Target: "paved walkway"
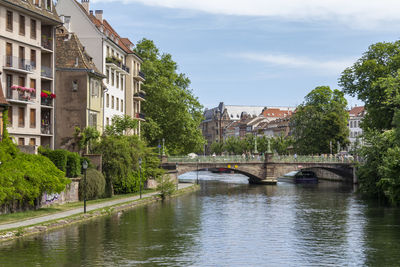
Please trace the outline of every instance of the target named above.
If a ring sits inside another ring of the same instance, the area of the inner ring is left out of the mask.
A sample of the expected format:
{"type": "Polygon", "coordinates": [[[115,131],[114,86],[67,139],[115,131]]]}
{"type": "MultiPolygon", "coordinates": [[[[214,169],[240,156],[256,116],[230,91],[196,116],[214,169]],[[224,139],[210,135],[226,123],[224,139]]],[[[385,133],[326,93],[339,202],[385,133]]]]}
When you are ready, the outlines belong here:
{"type": "MultiPolygon", "coordinates": [[[[0,225],[0,231],[15,228],[28,226],[48,221],[60,219],[81,213],[83,213],[83,207],[78,208],[62,212],[44,216],[17,222],[6,224],[0,225]]],[[[120,199],[110,201],[96,204],[87,205],[87,211],[99,209],[111,206],[122,203],[133,201],[139,199],[139,195],[136,196],[120,199]]],[[[190,183],[178,183],[178,189],[186,188],[194,185],[190,183]]],[[[149,197],[158,194],[158,192],[143,194],[142,197],[149,197]]]]}

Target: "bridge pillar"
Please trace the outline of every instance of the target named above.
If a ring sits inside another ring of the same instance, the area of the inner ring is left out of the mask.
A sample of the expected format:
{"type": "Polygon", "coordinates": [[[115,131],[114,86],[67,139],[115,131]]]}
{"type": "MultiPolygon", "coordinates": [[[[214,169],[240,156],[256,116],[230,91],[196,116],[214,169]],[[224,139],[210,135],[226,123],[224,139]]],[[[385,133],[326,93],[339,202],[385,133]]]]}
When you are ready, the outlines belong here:
{"type": "Polygon", "coordinates": [[[277,179],[274,174],[275,174],[275,168],[273,164],[272,163],[272,159],[273,153],[266,152],[265,155],[264,169],[265,171],[264,179],[256,183],[261,184],[277,184],[277,179]]]}

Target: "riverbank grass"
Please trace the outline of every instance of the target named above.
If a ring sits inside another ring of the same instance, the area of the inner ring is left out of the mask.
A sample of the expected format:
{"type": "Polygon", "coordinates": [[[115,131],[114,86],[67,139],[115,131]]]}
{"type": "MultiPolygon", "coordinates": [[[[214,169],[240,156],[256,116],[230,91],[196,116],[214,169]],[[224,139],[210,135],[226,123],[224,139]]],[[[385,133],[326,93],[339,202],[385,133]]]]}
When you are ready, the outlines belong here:
{"type": "MultiPolygon", "coordinates": [[[[0,215],[0,224],[6,224],[26,220],[48,215],[55,214],[61,212],[83,207],[83,200],[78,202],[68,203],[60,205],[54,205],[47,207],[41,208],[37,210],[32,210],[21,212],[0,215]]],[[[115,195],[111,198],[108,198],[92,200],[87,201],[87,206],[94,205],[92,204],[97,204],[130,197],[139,195],[139,192],[135,193],[119,195],[115,195]]],[[[145,194],[155,192],[155,189],[147,189],[142,191],[142,194],[145,194]]]]}

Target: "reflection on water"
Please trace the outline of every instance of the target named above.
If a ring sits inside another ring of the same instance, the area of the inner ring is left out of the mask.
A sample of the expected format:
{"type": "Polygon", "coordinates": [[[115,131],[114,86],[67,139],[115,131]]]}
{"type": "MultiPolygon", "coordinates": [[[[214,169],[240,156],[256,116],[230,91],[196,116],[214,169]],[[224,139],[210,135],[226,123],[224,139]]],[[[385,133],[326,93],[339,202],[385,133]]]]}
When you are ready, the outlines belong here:
{"type": "MultiPolygon", "coordinates": [[[[246,177],[236,174],[215,174],[200,171],[199,176],[201,187],[200,191],[161,203],[157,203],[54,231],[38,236],[28,237],[0,245],[0,266],[30,265],[47,266],[164,266],[275,266],[279,265],[292,266],[306,265],[311,266],[341,265],[396,266],[400,261],[400,209],[379,207],[366,203],[355,195],[352,188],[339,183],[325,182],[314,185],[299,185],[280,183],[276,186],[249,185],[246,177]]],[[[193,181],[197,178],[194,172],[179,177],[184,181],[193,181]]]]}

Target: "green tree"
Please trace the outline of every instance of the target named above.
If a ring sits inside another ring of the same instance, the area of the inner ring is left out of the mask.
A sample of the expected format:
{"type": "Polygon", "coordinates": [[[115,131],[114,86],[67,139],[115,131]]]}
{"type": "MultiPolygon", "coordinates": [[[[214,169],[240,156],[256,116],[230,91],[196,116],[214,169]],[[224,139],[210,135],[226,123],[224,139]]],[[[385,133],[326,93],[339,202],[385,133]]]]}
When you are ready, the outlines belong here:
{"type": "Polygon", "coordinates": [[[146,121],[143,126],[143,135],[151,146],[157,146],[160,140],[165,139],[165,144],[170,154],[186,154],[201,151],[202,147],[205,142],[200,130],[199,126],[202,120],[202,107],[197,99],[193,94],[190,88],[190,80],[183,74],[177,72],[177,63],[173,61],[171,54],[161,54],[159,50],[151,40],[144,39],[139,41],[136,47],[136,52],[143,60],[141,70],[145,73],[146,81],[143,85],[143,89],[146,93],[146,101],[142,103],[142,108],[146,116],[146,121]]]}
{"type": "Polygon", "coordinates": [[[87,127],[83,129],[83,130],[78,127],[75,127],[74,139],[76,144],[78,145],[79,151],[81,154],[84,150],[85,153],[92,153],[92,151],[93,147],[98,140],[100,136],[99,130],[98,132],[97,129],[93,127],[87,127]]]}
{"type": "Polygon", "coordinates": [[[276,151],[279,155],[284,155],[289,154],[289,149],[292,145],[293,147],[294,142],[293,138],[290,136],[285,137],[283,134],[280,134],[280,135],[273,138],[272,139],[271,145],[272,149],[276,151]]]}
{"type": "Polygon", "coordinates": [[[393,88],[398,88],[398,82],[394,80],[398,79],[398,71],[400,67],[400,41],[394,42],[382,42],[371,45],[365,53],[350,67],[344,70],[339,80],[339,84],[343,89],[344,92],[363,101],[368,112],[365,117],[363,122],[366,128],[372,128],[380,130],[390,129],[394,112],[397,107],[388,103],[388,92],[393,88]],[[386,77],[390,79],[385,81],[386,77]]]}
{"type": "Polygon", "coordinates": [[[111,125],[106,126],[105,134],[108,135],[119,135],[130,134],[132,130],[137,128],[138,124],[138,122],[130,117],[126,115],[122,116],[113,116],[111,125]]]}
{"type": "Polygon", "coordinates": [[[293,129],[294,143],[297,153],[304,154],[309,154],[330,153],[330,141],[335,146],[339,142],[342,147],[348,145],[348,130],[347,126],[348,120],[348,114],[346,110],[347,102],[342,91],[336,90],[332,90],[327,86],[320,86],[311,91],[305,98],[305,101],[297,107],[295,114],[291,117],[291,122],[293,129]]]}
{"type": "Polygon", "coordinates": [[[221,155],[225,150],[224,143],[220,142],[218,142],[214,141],[211,145],[211,152],[216,154],[217,155],[221,155]]]}
{"type": "Polygon", "coordinates": [[[239,155],[245,152],[245,146],[244,142],[240,138],[231,136],[225,140],[225,145],[224,143],[225,151],[226,151],[231,154],[238,155],[239,155]]]}

